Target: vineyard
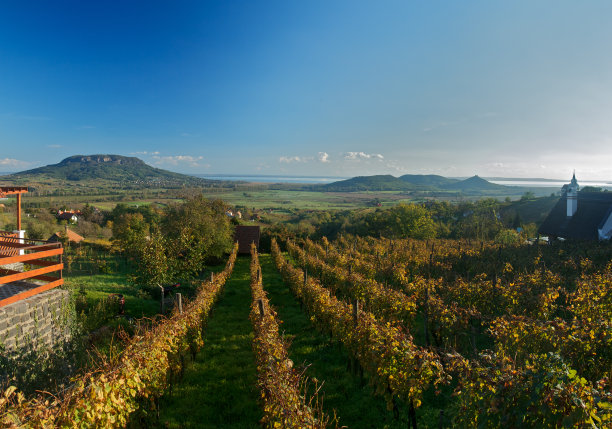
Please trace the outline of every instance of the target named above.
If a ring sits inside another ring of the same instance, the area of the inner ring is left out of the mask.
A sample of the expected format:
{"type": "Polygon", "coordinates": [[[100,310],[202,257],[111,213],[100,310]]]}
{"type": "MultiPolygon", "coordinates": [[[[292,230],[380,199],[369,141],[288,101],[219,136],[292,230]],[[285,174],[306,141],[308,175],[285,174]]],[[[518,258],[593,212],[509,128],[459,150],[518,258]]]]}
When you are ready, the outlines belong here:
{"type": "MultiPolygon", "coordinates": [[[[216,358],[224,375],[223,363],[237,365],[230,357],[240,354],[252,363],[244,368],[254,374],[235,380],[223,376],[222,384],[240,384],[244,397],[230,390],[211,399],[207,406],[220,408],[233,400],[254,403],[256,411],[239,421],[210,423],[210,427],[324,428],[329,427],[612,427],[612,277],[611,248],[605,244],[501,245],[484,242],[341,237],[337,239],[271,241],[271,255],[260,255],[253,245],[250,258],[236,256],[236,247],[229,257],[224,271],[202,284],[196,297],[179,313],[158,321],[152,329],[136,334],[125,349],[107,365],[76,378],[70,388],[58,395],[25,396],[12,385],[0,398],[1,422],[8,427],[182,427],[207,399],[193,392],[212,377],[204,377],[186,388],[186,373],[216,358]],[[232,329],[226,320],[214,328],[215,319],[222,320],[224,310],[240,323],[240,337],[249,341],[235,342],[230,351],[227,341],[237,333],[218,339],[218,357],[201,353],[217,347],[211,331],[232,329]],[[230,306],[239,299],[247,299],[248,307],[230,306]],[[171,408],[186,404],[173,418],[171,408]]],[[[198,416],[200,426],[206,426],[207,415],[198,416]]]]}
{"type": "Polygon", "coordinates": [[[412,408],[422,406],[424,392],[433,391],[438,403],[448,404],[439,413],[451,413],[453,424],[484,427],[563,427],[571,426],[612,427],[612,396],[609,383],[612,372],[612,268],[609,245],[568,245],[501,248],[482,243],[447,241],[384,240],[351,238],[331,243],[324,239],[319,244],[306,239],[302,247],[290,241],[286,245],[293,264],[281,256],[277,244],[274,249],[279,267],[321,329],[326,329],[344,343],[392,408],[400,401],[412,408]],[[347,328],[352,304],[354,328],[347,328]]]}

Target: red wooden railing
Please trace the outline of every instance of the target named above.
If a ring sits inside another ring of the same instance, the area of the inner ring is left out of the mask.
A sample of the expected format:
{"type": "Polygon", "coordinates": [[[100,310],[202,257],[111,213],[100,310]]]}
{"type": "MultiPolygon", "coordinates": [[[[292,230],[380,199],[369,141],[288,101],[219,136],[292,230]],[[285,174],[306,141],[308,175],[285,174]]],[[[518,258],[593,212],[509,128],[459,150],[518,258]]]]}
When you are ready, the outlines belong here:
{"type": "Polygon", "coordinates": [[[18,263],[28,264],[31,268],[26,271],[18,271],[5,267],[0,267],[0,287],[14,282],[28,280],[43,280],[45,284],[34,283],[29,287],[18,293],[8,297],[0,298],[0,307],[19,301],[63,284],[62,272],[63,266],[62,260],[63,250],[61,243],[50,242],[39,240],[16,238],[14,233],[0,233],[0,266],[18,263]]]}
{"type": "Polygon", "coordinates": [[[1,241],[6,241],[15,243],[19,243],[19,234],[17,233],[6,231],[0,231],[0,257],[8,255],[14,255],[19,254],[19,250],[11,247],[3,246],[1,241]]]}

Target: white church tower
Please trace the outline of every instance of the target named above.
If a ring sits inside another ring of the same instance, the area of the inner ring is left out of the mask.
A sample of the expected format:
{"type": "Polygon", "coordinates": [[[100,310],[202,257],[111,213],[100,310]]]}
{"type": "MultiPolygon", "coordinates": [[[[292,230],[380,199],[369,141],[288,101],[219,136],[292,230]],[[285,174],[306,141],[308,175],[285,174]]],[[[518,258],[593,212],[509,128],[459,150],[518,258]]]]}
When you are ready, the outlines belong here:
{"type": "Polygon", "coordinates": [[[567,187],[566,200],[567,198],[567,217],[572,217],[575,213],[577,209],[577,201],[579,186],[575,177],[575,171],[570,183],[567,187]]]}

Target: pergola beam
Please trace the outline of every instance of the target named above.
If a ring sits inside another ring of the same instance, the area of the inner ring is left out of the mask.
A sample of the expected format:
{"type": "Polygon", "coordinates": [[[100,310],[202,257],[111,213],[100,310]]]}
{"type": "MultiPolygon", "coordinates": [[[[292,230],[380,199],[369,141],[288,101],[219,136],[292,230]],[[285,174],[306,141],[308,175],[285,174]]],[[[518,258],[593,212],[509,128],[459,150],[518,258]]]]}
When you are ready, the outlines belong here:
{"type": "Polygon", "coordinates": [[[17,195],[17,230],[21,230],[21,198],[22,194],[28,192],[28,187],[0,187],[0,198],[4,198],[9,195],[17,195]]]}

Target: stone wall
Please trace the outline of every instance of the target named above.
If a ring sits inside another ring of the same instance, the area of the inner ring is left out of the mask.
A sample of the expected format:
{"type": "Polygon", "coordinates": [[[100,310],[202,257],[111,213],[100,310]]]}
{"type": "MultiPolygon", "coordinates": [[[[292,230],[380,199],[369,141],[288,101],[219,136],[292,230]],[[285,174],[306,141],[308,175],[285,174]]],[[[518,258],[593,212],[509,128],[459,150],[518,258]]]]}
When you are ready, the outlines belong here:
{"type": "Polygon", "coordinates": [[[18,262],[16,263],[4,265],[0,265],[0,268],[17,271],[23,272],[24,270],[24,264],[20,262],[18,262]]]}
{"type": "Polygon", "coordinates": [[[5,352],[14,352],[27,345],[42,346],[51,346],[70,338],[70,319],[71,315],[70,304],[70,291],[56,288],[0,308],[0,344],[5,347],[5,352]]]}

